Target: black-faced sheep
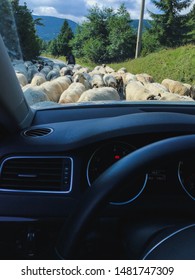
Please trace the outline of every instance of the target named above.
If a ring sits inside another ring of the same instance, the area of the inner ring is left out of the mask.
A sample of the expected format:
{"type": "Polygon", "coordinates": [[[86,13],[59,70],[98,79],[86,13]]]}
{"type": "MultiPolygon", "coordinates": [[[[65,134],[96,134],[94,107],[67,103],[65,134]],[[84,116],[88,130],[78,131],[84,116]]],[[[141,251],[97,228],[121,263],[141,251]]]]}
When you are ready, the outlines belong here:
{"type": "Polygon", "coordinates": [[[46,77],[48,81],[54,80],[55,79],[60,76],[60,73],[58,69],[54,69],[52,70],[48,73],[46,77]]]}
{"type": "Polygon", "coordinates": [[[71,75],[73,75],[73,73],[72,69],[68,66],[64,66],[64,67],[60,69],[60,76],[71,75]]]}
{"type": "Polygon", "coordinates": [[[117,81],[115,77],[111,74],[105,74],[103,77],[103,79],[105,86],[110,87],[112,87],[116,89],[117,87],[117,81]]]}
{"type": "Polygon", "coordinates": [[[87,75],[84,74],[86,73],[78,73],[74,75],[74,82],[78,82],[83,84],[85,86],[86,90],[91,89],[92,87],[91,83],[90,81],[92,80],[89,74],[87,79],[87,75]]]}
{"type": "Polygon", "coordinates": [[[92,77],[91,82],[92,88],[97,88],[104,87],[105,85],[103,79],[103,75],[101,74],[94,74],[92,77]]]}

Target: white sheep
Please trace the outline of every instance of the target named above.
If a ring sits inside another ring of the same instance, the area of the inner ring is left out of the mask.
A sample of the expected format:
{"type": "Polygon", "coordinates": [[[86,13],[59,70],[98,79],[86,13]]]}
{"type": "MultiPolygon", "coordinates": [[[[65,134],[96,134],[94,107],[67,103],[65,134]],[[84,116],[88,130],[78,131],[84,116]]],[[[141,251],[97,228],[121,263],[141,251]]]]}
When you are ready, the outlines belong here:
{"type": "Polygon", "coordinates": [[[143,86],[141,82],[137,82],[135,81],[127,84],[126,89],[126,100],[129,101],[147,100],[157,100],[161,97],[157,95],[159,94],[154,94],[152,93],[147,89],[143,86]]]}
{"type": "Polygon", "coordinates": [[[17,73],[16,71],[17,80],[18,78],[19,83],[22,87],[28,84],[28,81],[25,75],[21,73],[17,73]]]}
{"type": "Polygon", "coordinates": [[[74,72],[78,71],[84,67],[80,66],[82,65],[76,64],[74,66],[74,70],[73,68],[74,72]]]}
{"type": "Polygon", "coordinates": [[[38,70],[38,69],[35,65],[31,65],[28,67],[27,76],[28,82],[30,83],[35,75],[39,73],[38,70]]]}
{"type": "Polygon", "coordinates": [[[63,89],[58,81],[54,80],[50,81],[48,81],[44,83],[39,86],[47,95],[48,96],[50,101],[58,102],[61,95],[63,91],[63,89]]]}
{"type": "Polygon", "coordinates": [[[169,92],[174,93],[181,95],[186,95],[186,96],[190,95],[190,89],[183,84],[181,82],[169,79],[165,79],[162,81],[162,85],[166,87],[169,92]]]}
{"type": "Polygon", "coordinates": [[[48,65],[46,66],[45,66],[41,69],[40,73],[42,73],[46,78],[48,74],[52,69],[52,67],[48,65]]]}
{"type": "Polygon", "coordinates": [[[35,74],[31,81],[31,85],[36,86],[38,86],[44,83],[45,81],[46,83],[46,79],[43,74],[39,73],[37,74],[35,74]]]}
{"type": "Polygon", "coordinates": [[[119,101],[120,99],[119,95],[116,89],[108,87],[105,87],[101,88],[94,88],[84,92],[79,99],[78,102],[82,102],[99,101],[105,101],[114,100],[119,101]]]}
{"type": "Polygon", "coordinates": [[[68,83],[70,85],[73,81],[72,76],[68,75],[64,75],[66,76],[61,76],[55,79],[58,81],[60,81],[68,83]]]}
{"type": "Polygon", "coordinates": [[[48,73],[46,77],[48,81],[54,80],[55,79],[60,76],[60,70],[56,69],[51,70],[49,73],[48,73]]]}
{"type": "Polygon", "coordinates": [[[97,74],[102,74],[103,75],[107,73],[104,67],[105,66],[96,66],[93,70],[92,72],[91,70],[91,73],[92,75],[97,74]]]}
{"type": "Polygon", "coordinates": [[[20,61],[15,61],[17,62],[13,63],[13,66],[16,73],[20,73],[24,75],[26,78],[27,80],[28,76],[27,78],[28,75],[27,72],[27,68],[24,63],[20,61]]]}
{"type": "Polygon", "coordinates": [[[77,68],[76,65],[73,69],[74,74],[81,73],[89,73],[90,71],[91,70],[87,67],[85,67],[77,68]]]}
{"type": "Polygon", "coordinates": [[[59,102],[60,104],[67,103],[72,103],[77,102],[84,91],[86,90],[84,85],[82,83],[76,82],[75,84],[75,82],[71,84],[68,89],[64,91],[60,97],[59,102]]]}
{"type": "Polygon", "coordinates": [[[104,64],[102,65],[105,70],[105,72],[109,74],[110,73],[116,72],[114,70],[114,69],[104,64]]]}
{"type": "Polygon", "coordinates": [[[123,74],[127,73],[127,69],[124,67],[120,68],[117,72],[117,73],[122,74],[123,74]]]}
{"type": "Polygon", "coordinates": [[[168,92],[166,93],[161,93],[160,95],[160,99],[158,100],[163,101],[182,101],[184,102],[187,101],[185,102],[189,101],[193,101],[195,100],[188,96],[184,96],[177,94],[168,92]]]}
{"type": "Polygon", "coordinates": [[[137,81],[137,79],[135,75],[131,73],[128,72],[124,74],[121,74],[123,79],[123,82],[125,86],[129,83],[133,81],[137,81]]]}
{"type": "Polygon", "coordinates": [[[64,92],[67,88],[68,90],[68,88],[72,82],[67,76],[62,76],[57,78],[56,77],[55,82],[58,82],[61,87],[62,87],[62,88],[64,92]]]}
{"type": "Polygon", "coordinates": [[[149,83],[153,83],[154,81],[153,77],[151,75],[144,73],[140,73],[142,74],[136,74],[136,76],[137,80],[144,84],[149,83]]]}
{"type": "Polygon", "coordinates": [[[60,76],[70,75],[74,74],[73,73],[70,67],[69,66],[65,66],[61,68],[60,71],[60,76]]]}
{"type": "Polygon", "coordinates": [[[31,106],[39,102],[48,101],[49,101],[49,99],[47,95],[37,86],[38,87],[30,87],[25,90],[24,91],[24,95],[26,99],[28,104],[31,106]]]}
{"type": "Polygon", "coordinates": [[[147,90],[148,90],[153,94],[157,94],[157,95],[159,94],[168,92],[167,88],[162,85],[163,84],[155,83],[147,83],[144,85],[147,90]]]}

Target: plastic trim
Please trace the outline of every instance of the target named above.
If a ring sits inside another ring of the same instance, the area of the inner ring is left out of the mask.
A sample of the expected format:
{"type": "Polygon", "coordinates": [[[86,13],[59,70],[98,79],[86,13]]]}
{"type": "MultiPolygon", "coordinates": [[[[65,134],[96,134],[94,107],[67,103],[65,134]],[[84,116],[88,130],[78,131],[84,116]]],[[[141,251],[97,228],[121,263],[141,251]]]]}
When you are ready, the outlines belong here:
{"type": "Polygon", "coordinates": [[[70,159],[71,165],[71,172],[70,185],[69,190],[65,191],[56,191],[34,190],[24,190],[16,189],[18,190],[12,189],[4,189],[0,188],[0,192],[4,192],[21,193],[36,193],[53,194],[66,194],[71,192],[72,191],[73,177],[73,160],[71,157],[65,156],[11,156],[13,157],[9,157],[5,159],[4,159],[0,166],[0,178],[2,172],[3,166],[8,160],[17,159],[21,159],[25,158],[29,159],[34,158],[41,158],[39,159],[46,158],[63,159],[67,158],[70,159]]]}
{"type": "Polygon", "coordinates": [[[184,190],[191,199],[195,201],[195,197],[192,196],[187,190],[185,186],[182,181],[181,175],[180,174],[180,170],[182,162],[183,161],[180,161],[178,167],[178,178],[181,185],[184,190]]]}
{"type": "MultiPolygon", "coordinates": [[[[148,180],[148,174],[146,174],[144,182],[142,187],[138,194],[136,195],[132,198],[126,201],[116,202],[109,202],[110,205],[113,205],[120,206],[128,204],[132,202],[139,197],[145,188],[146,185],[148,180]]],[[[99,147],[94,151],[89,160],[87,166],[86,174],[87,180],[89,187],[91,187],[91,183],[89,177],[89,167],[92,159],[96,153],[96,152],[100,150],[104,145],[100,146],[102,147],[99,147]]],[[[136,148],[132,145],[128,143],[120,141],[111,141],[114,142],[125,144],[128,145],[133,148],[132,149],[136,150],[136,148]]]]}
{"type": "Polygon", "coordinates": [[[195,226],[195,224],[190,224],[192,225],[189,225],[178,230],[177,230],[171,234],[164,238],[150,249],[145,255],[143,258],[144,261],[150,253],[151,253],[159,246],[164,242],[170,238],[183,231],[187,229],[195,226]]]}
{"type": "Polygon", "coordinates": [[[22,135],[23,136],[29,138],[34,138],[32,139],[36,138],[43,137],[50,135],[52,133],[53,133],[54,130],[52,128],[48,127],[44,127],[42,128],[33,128],[27,129],[21,133],[22,135]],[[45,130],[43,129],[51,130],[46,134],[42,135],[32,136],[25,134],[28,133],[29,131],[36,130],[45,130]]]}

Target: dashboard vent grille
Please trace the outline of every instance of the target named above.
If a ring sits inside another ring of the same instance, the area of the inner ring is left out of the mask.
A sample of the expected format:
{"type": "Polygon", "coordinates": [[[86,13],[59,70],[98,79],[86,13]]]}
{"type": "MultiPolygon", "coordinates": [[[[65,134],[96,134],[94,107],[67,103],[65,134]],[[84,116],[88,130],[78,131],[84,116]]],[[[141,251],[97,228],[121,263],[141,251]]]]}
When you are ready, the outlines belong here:
{"type": "Polygon", "coordinates": [[[35,129],[29,129],[24,132],[23,135],[27,137],[38,137],[45,136],[52,133],[54,131],[50,128],[39,128],[35,129]]]}
{"type": "Polygon", "coordinates": [[[66,192],[66,193],[71,191],[72,177],[72,159],[68,157],[11,157],[4,160],[1,166],[0,189],[8,191],[17,191],[40,192],[66,192]]]}

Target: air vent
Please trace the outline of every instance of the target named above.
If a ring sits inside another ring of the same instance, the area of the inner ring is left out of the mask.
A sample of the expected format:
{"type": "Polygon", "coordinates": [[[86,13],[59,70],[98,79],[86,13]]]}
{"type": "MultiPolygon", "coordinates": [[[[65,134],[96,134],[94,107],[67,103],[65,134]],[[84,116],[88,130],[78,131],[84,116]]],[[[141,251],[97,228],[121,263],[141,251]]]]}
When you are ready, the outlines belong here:
{"type": "Polygon", "coordinates": [[[50,128],[39,128],[35,129],[29,129],[23,132],[23,135],[27,137],[40,137],[45,136],[52,133],[54,131],[50,128]]]}
{"type": "Polygon", "coordinates": [[[1,166],[0,185],[0,190],[9,191],[39,192],[48,192],[67,193],[71,191],[72,181],[72,159],[68,157],[29,157],[11,157],[4,160],[1,166]]]}

